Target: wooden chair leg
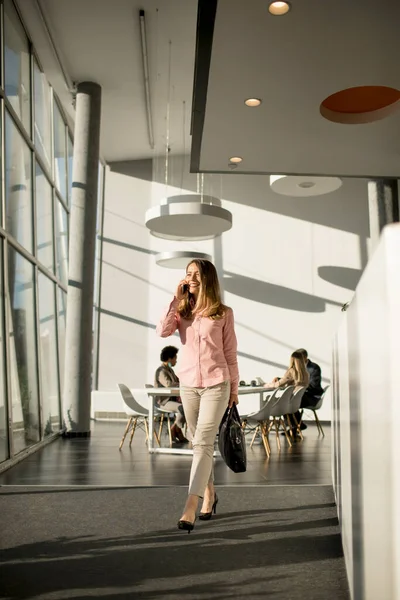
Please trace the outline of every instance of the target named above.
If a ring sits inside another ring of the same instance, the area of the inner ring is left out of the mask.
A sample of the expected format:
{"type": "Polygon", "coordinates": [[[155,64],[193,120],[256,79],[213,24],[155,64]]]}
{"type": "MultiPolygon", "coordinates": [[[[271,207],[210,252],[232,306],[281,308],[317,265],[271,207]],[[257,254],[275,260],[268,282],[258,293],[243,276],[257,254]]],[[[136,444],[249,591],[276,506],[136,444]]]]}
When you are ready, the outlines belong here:
{"type": "Polygon", "coordinates": [[[296,427],[296,432],[302,440],[304,439],[303,435],[301,431],[300,426],[295,415],[296,414],[292,414],[292,417],[295,423],[296,427]]]}
{"type": "MultiPolygon", "coordinates": [[[[285,434],[286,439],[289,445],[289,447],[292,447],[292,443],[286,427],[285,421],[284,420],[285,416],[284,415],[282,420],[281,418],[281,422],[283,430],[285,434]]],[[[290,432],[290,429],[289,430],[290,432]]]]}
{"type": "Polygon", "coordinates": [[[324,438],[325,436],[321,423],[319,419],[316,411],[314,409],[313,411],[315,418],[317,424],[318,430],[322,435],[324,438]]]}
{"type": "Polygon", "coordinates": [[[258,424],[256,428],[250,444],[250,448],[252,448],[253,445],[258,432],[260,428],[260,427],[258,424]]]}
{"type": "Polygon", "coordinates": [[[133,419],[133,415],[132,417],[130,417],[127,424],[122,438],[119,447],[119,449],[120,451],[123,445],[127,434],[131,425],[133,419]]]}
{"type": "Polygon", "coordinates": [[[133,421],[131,434],[130,439],[129,446],[131,446],[132,442],[136,427],[138,419],[138,417],[136,416],[133,421]]]}
{"type": "Polygon", "coordinates": [[[169,437],[170,447],[172,447],[172,439],[171,426],[171,422],[169,414],[167,416],[168,431],[169,437]]]}
{"type": "Polygon", "coordinates": [[[267,435],[267,427],[265,423],[266,422],[262,423],[260,427],[261,429],[261,434],[266,454],[269,459],[271,452],[267,435]]]}
{"type": "Polygon", "coordinates": [[[276,440],[279,451],[281,450],[281,446],[279,436],[279,428],[277,424],[276,419],[277,418],[273,417],[274,427],[275,425],[276,440]]]}
{"type": "Polygon", "coordinates": [[[160,420],[159,430],[158,435],[159,440],[161,441],[162,430],[164,419],[164,413],[161,413],[160,420]]]}

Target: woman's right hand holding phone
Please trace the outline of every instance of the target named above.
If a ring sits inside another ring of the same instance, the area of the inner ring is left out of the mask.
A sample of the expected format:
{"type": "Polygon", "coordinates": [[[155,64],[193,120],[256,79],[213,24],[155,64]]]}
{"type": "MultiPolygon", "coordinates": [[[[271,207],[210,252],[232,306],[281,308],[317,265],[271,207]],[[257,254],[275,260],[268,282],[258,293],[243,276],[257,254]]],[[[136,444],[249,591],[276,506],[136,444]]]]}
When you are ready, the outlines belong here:
{"type": "Polygon", "coordinates": [[[188,289],[188,285],[186,279],[182,279],[179,283],[176,290],[175,297],[180,301],[187,297],[188,289]]]}

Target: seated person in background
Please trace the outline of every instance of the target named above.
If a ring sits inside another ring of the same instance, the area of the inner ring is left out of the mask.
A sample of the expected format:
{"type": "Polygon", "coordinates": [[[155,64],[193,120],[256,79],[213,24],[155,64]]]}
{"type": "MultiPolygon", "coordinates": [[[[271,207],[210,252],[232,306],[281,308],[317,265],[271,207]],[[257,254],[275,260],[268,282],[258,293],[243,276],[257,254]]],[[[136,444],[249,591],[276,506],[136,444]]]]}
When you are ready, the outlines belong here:
{"type": "Polygon", "coordinates": [[[264,388],[283,388],[292,385],[297,387],[309,385],[309,375],[306,368],[303,356],[299,351],[294,351],[291,355],[288,369],[282,378],[275,377],[270,383],[265,383],[264,388]]]}
{"type": "MultiPolygon", "coordinates": [[[[294,384],[296,392],[297,387],[309,386],[310,378],[309,374],[306,368],[304,357],[300,351],[296,351],[291,354],[289,367],[285,374],[280,378],[276,377],[269,383],[264,384],[264,387],[270,388],[275,387],[283,388],[294,384]]],[[[301,413],[298,411],[295,415],[298,423],[301,422],[301,413]]],[[[293,432],[295,432],[295,421],[289,417],[289,419],[292,425],[293,432]]],[[[301,423],[301,428],[305,429],[307,425],[301,423]]]]}
{"type": "MultiPolygon", "coordinates": [[[[311,361],[308,357],[308,352],[303,347],[295,351],[301,354],[305,362],[306,368],[309,374],[310,379],[309,384],[302,398],[300,408],[308,407],[312,407],[316,406],[324,391],[321,384],[321,369],[319,365],[311,361]]],[[[299,412],[295,414],[298,421],[301,419],[302,414],[299,412]]],[[[306,429],[307,425],[302,422],[301,427],[302,429],[306,429]]]]}
{"type": "MultiPolygon", "coordinates": [[[[160,359],[162,363],[155,372],[154,387],[160,388],[165,387],[170,388],[179,387],[179,379],[172,368],[176,365],[178,349],[172,346],[166,346],[161,352],[160,359]]],[[[176,419],[174,424],[171,429],[172,440],[180,442],[185,442],[189,441],[183,436],[182,428],[185,424],[185,420],[183,408],[180,397],[155,396],[155,402],[162,408],[176,414],[176,419]]]]}
{"type": "Polygon", "coordinates": [[[302,401],[302,405],[307,406],[315,406],[322,395],[324,390],[321,385],[321,369],[319,365],[311,361],[308,357],[308,352],[303,348],[299,348],[296,352],[300,353],[303,357],[305,362],[306,368],[309,374],[310,379],[308,387],[303,397],[302,401]]]}

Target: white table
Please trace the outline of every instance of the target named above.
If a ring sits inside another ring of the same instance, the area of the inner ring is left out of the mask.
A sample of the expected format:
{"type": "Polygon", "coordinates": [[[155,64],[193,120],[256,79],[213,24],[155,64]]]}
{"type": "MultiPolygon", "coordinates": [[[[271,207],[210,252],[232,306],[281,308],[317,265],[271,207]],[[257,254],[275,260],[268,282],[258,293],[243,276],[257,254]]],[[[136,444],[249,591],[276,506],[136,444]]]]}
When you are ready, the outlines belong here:
{"type": "MultiPolygon", "coordinates": [[[[148,447],[149,453],[160,454],[174,454],[193,455],[193,449],[181,448],[163,448],[154,446],[154,403],[152,400],[149,404],[149,436],[148,447]]],[[[238,396],[259,393],[260,407],[261,408],[264,402],[265,395],[270,393],[276,388],[265,388],[261,386],[254,387],[248,386],[238,387],[238,396]]],[[[146,388],[144,391],[150,396],[153,401],[153,396],[180,396],[180,388],[146,388]]],[[[215,452],[213,456],[217,455],[215,452]]]]}

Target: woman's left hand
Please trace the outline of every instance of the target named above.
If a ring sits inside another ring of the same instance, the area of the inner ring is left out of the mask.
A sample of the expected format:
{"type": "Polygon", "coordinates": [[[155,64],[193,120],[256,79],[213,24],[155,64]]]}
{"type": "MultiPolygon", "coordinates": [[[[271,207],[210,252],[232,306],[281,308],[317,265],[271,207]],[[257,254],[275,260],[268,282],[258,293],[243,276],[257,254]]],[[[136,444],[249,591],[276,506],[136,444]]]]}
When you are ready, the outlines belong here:
{"type": "Polygon", "coordinates": [[[230,409],[235,403],[237,405],[239,402],[238,395],[236,394],[231,394],[230,397],[228,406],[229,406],[230,409]]]}

